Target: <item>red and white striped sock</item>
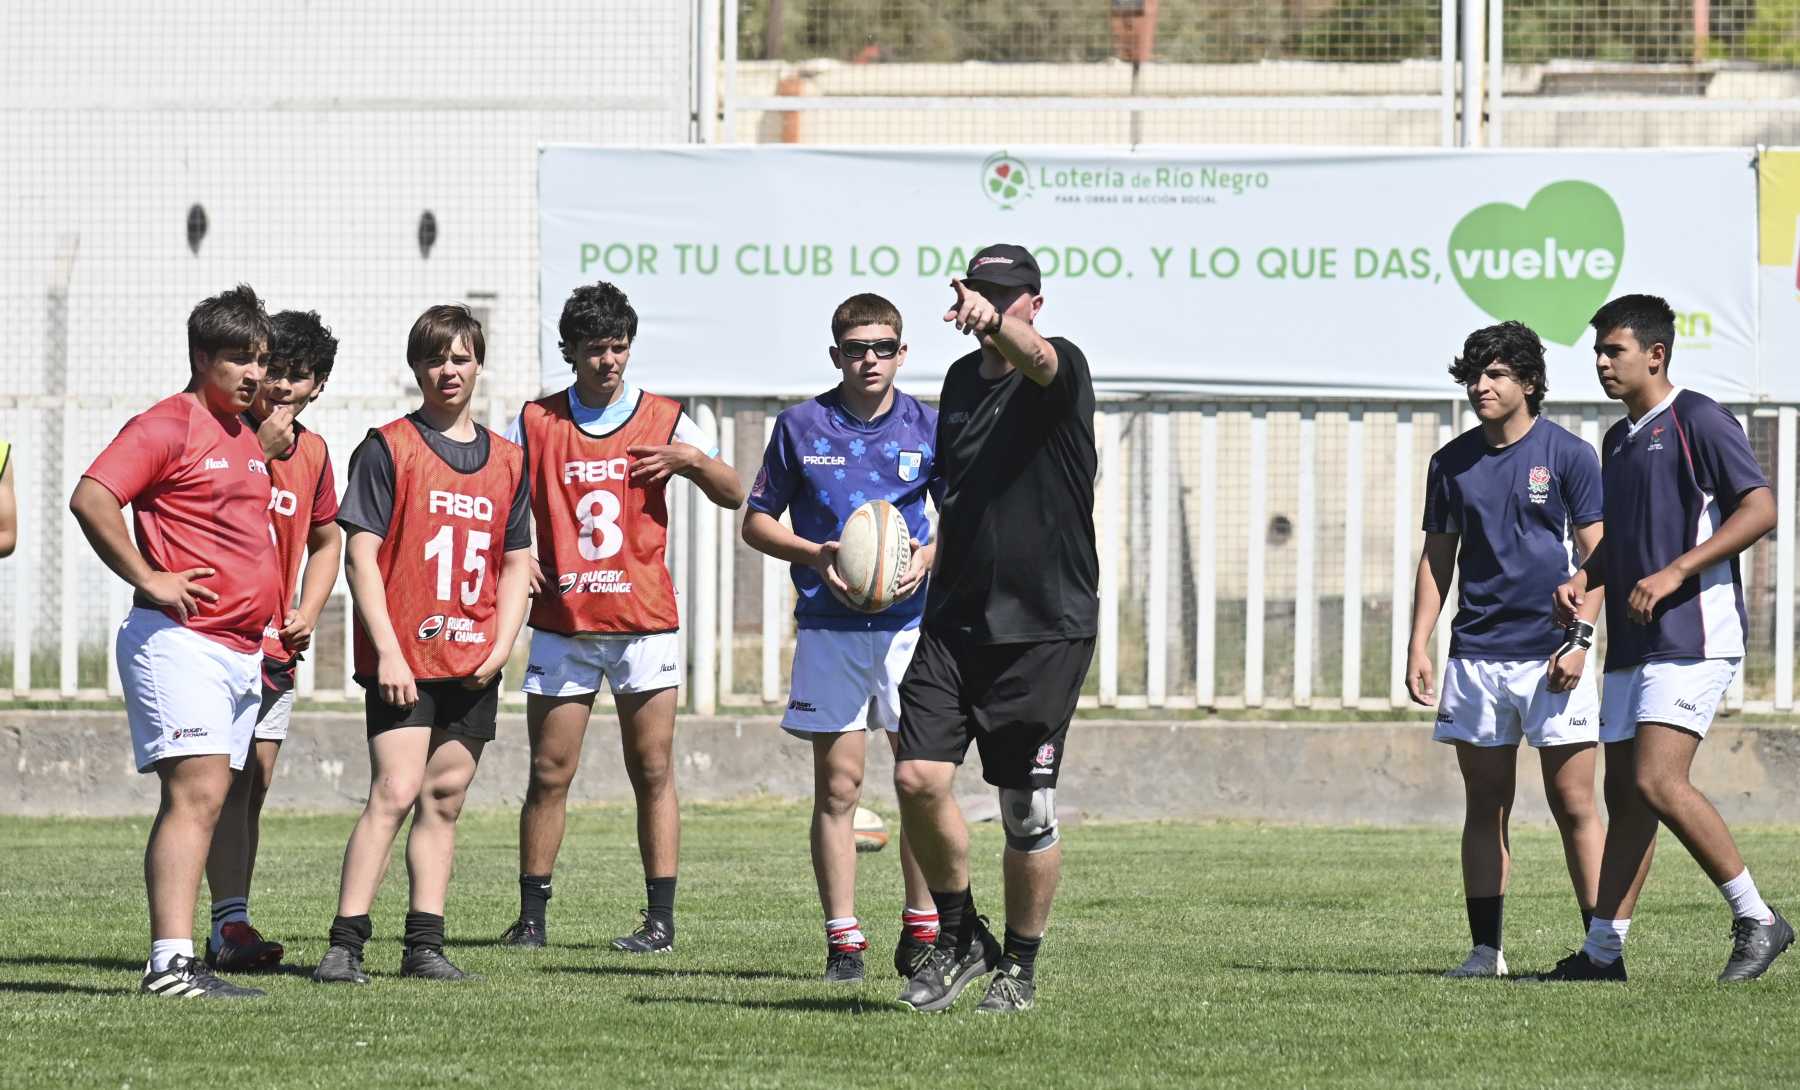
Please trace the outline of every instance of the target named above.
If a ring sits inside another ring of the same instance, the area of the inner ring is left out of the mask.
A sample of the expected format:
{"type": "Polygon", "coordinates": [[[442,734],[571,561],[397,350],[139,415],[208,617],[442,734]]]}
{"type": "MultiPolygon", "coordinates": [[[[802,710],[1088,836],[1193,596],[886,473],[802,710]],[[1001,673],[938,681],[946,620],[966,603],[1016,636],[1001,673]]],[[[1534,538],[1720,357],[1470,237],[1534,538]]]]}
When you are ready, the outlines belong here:
{"type": "Polygon", "coordinates": [[[904,907],[902,918],[902,926],[906,935],[923,943],[934,943],[938,936],[940,929],[938,912],[935,907],[924,909],[904,907]]]}
{"type": "Polygon", "coordinates": [[[828,945],[833,952],[862,951],[867,949],[868,943],[860,927],[858,918],[853,916],[826,920],[826,928],[828,945]]]}

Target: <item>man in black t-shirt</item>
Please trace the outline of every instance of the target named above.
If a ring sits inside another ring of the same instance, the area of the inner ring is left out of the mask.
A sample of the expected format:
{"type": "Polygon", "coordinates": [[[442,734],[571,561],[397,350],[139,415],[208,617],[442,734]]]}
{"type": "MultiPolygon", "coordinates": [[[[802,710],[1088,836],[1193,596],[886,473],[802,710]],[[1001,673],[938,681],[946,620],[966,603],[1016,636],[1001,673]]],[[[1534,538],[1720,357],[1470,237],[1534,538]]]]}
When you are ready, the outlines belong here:
{"type": "Polygon", "coordinates": [[[942,390],[935,456],[945,486],[921,638],[901,688],[902,712],[896,782],[907,830],[940,915],[940,935],[930,959],[906,984],[898,1000],[916,1011],[945,1010],[977,975],[994,973],[979,1009],[999,1013],[1030,1009],[1035,995],[1034,966],[1061,866],[1053,795],[1069,725],[1091,660],[1097,629],[1098,565],[1092,511],[1097,458],[1093,430],[1094,396],[1087,360],[1068,340],[1041,337],[1032,324],[1043,303],[1039,270],[1029,250],[998,244],[977,252],[945,318],[978,339],[980,348],[951,365],[942,390]],[[1003,949],[976,914],[969,886],[967,827],[952,794],[954,772],[972,742],[980,749],[985,779],[998,788],[1007,845],[1004,860],[1007,916],[1003,949]]]}

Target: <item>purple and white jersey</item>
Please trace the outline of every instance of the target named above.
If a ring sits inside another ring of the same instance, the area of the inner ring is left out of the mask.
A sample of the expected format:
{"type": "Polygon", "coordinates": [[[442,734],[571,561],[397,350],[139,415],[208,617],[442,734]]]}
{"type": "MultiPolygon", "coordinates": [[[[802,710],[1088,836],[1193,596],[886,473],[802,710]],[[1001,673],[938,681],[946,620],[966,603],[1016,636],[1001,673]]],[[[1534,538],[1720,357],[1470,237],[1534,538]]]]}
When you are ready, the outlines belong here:
{"type": "MultiPolygon", "coordinates": [[[[841,406],[836,388],[780,412],[748,500],[749,508],[776,518],[790,510],[794,533],[812,542],[836,540],[850,514],[867,501],[883,498],[901,510],[914,540],[929,541],[930,525],[925,512],[926,494],[941,504],[942,486],[933,453],[938,413],[897,389],[891,410],[872,421],[863,421],[841,406]]],[[[825,589],[812,567],[792,565],[792,577],[798,593],[795,614],[798,628],[845,630],[900,630],[918,625],[927,598],[923,589],[878,614],[861,613],[843,605],[825,589]]]]}
{"type": "Polygon", "coordinates": [[[1651,624],[1637,624],[1627,617],[1627,602],[1635,584],[1710,538],[1747,492],[1769,485],[1736,418],[1723,406],[1699,393],[1678,388],[1636,422],[1621,420],[1609,429],[1602,444],[1605,525],[1602,549],[1606,588],[1607,646],[1605,669],[1610,672],[1657,660],[1741,658],[1745,650],[1746,616],[1737,557],[1717,564],[1689,579],[1659,604],[1651,624]]]}

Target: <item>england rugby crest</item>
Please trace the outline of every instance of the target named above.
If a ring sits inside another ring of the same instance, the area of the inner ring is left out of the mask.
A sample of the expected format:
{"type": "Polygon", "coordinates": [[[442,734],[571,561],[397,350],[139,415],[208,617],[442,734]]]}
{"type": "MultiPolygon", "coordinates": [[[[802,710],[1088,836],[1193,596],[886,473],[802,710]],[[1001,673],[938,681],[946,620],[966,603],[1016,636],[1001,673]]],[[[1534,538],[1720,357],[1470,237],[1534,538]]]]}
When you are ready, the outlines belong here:
{"type": "Polygon", "coordinates": [[[1528,493],[1531,503],[1542,505],[1547,501],[1551,477],[1549,469],[1543,466],[1535,466],[1530,469],[1528,480],[1528,493]]]}
{"type": "Polygon", "coordinates": [[[923,456],[921,451],[903,451],[898,453],[898,474],[901,480],[907,482],[915,481],[918,477],[921,469],[923,456]]]}

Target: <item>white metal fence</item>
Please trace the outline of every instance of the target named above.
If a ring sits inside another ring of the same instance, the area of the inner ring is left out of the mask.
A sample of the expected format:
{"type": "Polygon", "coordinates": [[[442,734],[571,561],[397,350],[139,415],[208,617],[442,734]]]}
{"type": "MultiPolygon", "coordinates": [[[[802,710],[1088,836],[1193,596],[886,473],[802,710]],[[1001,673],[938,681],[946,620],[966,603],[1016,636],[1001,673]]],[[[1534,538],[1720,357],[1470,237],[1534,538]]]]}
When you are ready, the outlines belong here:
{"type": "MultiPolygon", "coordinates": [[[[1407,703],[1402,685],[1425,468],[1432,452],[1472,421],[1461,403],[1199,402],[1167,397],[1108,397],[1101,400],[1096,521],[1101,554],[1102,630],[1086,698],[1088,705],[1125,708],[1399,708],[1407,703]]],[[[781,703],[792,649],[792,590],[786,566],[742,546],[738,520],[678,481],[672,505],[669,558],[683,605],[691,707],[700,711],[781,703]]],[[[64,532],[57,556],[26,548],[5,566],[10,675],[14,695],[42,699],[117,695],[108,638],[128,606],[125,586],[103,569],[74,532],[64,532]]],[[[1785,711],[1793,700],[1795,408],[1739,408],[1759,457],[1777,484],[1779,528],[1744,560],[1751,619],[1749,654],[1730,697],[1734,707],[1785,711]]],[[[83,407],[67,401],[59,411],[0,409],[0,422],[29,452],[40,451],[45,418],[60,412],[63,465],[81,465],[136,405],[83,407]]],[[[688,407],[746,477],[752,473],[779,402],[700,398],[688,407]]],[[[350,605],[340,586],[299,675],[303,696],[341,700],[360,693],[347,674],[350,605]]],[[[332,399],[329,395],[309,412],[309,423],[333,444],[339,468],[364,430],[410,408],[406,400],[332,399]]],[[[62,499],[67,492],[43,487],[50,458],[26,456],[20,463],[25,533],[67,515],[33,496],[62,499]]],[[[1557,411],[1548,415],[1595,444],[1612,418],[1599,406],[1557,411]]],[[[494,396],[486,401],[486,420],[499,427],[518,403],[494,396]]],[[[1451,615],[1439,624],[1439,655],[1451,615]]]]}
{"type": "MultiPolygon", "coordinates": [[[[542,142],[669,143],[696,141],[1505,144],[1559,145],[1800,143],[1800,5],[1619,0],[1602,8],[1566,0],[1336,0],[1270,6],[1253,0],[1161,0],[1158,35],[1148,52],[1120,46],[1108,0],[607,0],[403,0],[394,4],[27,0],[0,8],[0,313],[10,352],[0,363],[0,436],[15,443],[22,544],[0,567],[0,687],[34,698],[100,697],[117,686],[109,639],[127,590],[94,559],[64,509],[76,477],[126,417],[182,381],[182,317],[194,301],[242,277],[277,305],[320,309],[344,343],[337,376],[307,421],[330,439],[340,471],[361,432],[408,407],[409,376],[399,361],[407,319],[429,303],[464,298],[488,320],[487,420],[498,425],[537,389],[535,146],[542,142]]],[[[1205,403],[1169,394],[1103,400],[1099,496],[1104,622],[1088,700],[1117,707],[1393,707],[1399,690],[1424,464],[1462,410],[1447,400],[1419,404],[1205,403]]],[[[787,572],[738,543],[737,524],[678,485],[670,557],[683,597],[694,708],[780,702],[792,637],[787,572]]],[[[1794,407],[1740,408],[1780,499],[1780,527],[1748,559],[1752,648],[1732,698],[1739,707],[1792,707],[1794,407]]],[[[691,405],[748,477],[758,459],[774,403],[711,399],[691,405]]],[[[348,610],[340,585],[300,682],[316,698],[344,696],[348,610]]],[[[1605,422],[1592,408],[1562,418],[1593,440],[1605,422]]]]}

